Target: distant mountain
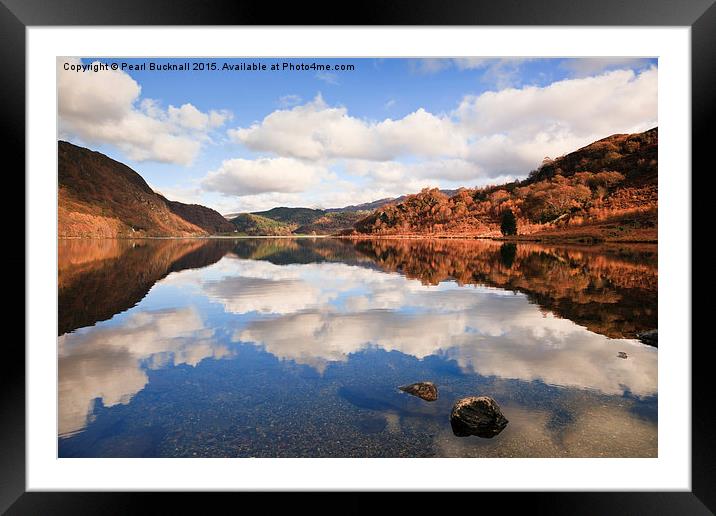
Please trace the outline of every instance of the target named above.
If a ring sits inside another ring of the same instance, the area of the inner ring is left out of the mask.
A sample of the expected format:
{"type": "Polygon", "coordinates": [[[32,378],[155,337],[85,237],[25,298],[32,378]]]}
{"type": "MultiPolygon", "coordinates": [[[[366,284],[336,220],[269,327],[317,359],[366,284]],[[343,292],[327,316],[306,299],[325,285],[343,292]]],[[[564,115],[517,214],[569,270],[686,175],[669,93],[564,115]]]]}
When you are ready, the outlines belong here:
{"type": "MultiPolygon", "coordinates": [[[[340,208],[331,208],[324,210],[327,212],[349,212],[368,211],[372,211],[385,205],[399,203],[405,200],[406,195],[394,198],[385,198],[370,202],[356,205],[351,205],[340,208]]],[[[455,194],[458,190],[441,189],[440,191],[446,195],[451,196],[455,194]]]]}
{"type": "Polygon", "coordinates": [[[509,209],[516,217],[518,235],[546,239],[655,241],[657,237],[658,187],[658,128],[637,134],[616,134],[554,159],[548,158],[524,180],[482,188],[450,190],[426,189],[419,193],[338,208],[318,209],[299,207],[278,207],[259,212],[222,215],[208,207],[172,201],[152,190],[140,175],[129,167],[102,154],[62,141],[58,142],[58,236],[63,237],[204,236],[221,233],[255,235],[336,234],[501,237],[501,220],[509,209]]]}
{"type": "Polygon", "coordinates": [[[397,198],[385,198],[370,202],[356,205],[351,205],[341,208],[331,208],[324,210],[327,212],[346,212],[367,211],[371,211],[373,210],[394,202],[399,202],[404,199],[405,195],[397,198]]]}
{"type": "Polygon", "coordinates": [[[328,213],[324,211],[305,208],[290,208],[282,207],[262,212],[240,213],[231,219],[231,223],[235,226],[236,231],[241,234],[255,236],[276,236],[296,234],[301,235],[311,234],[324,235],[332,235],[347,231],[352,231],[354,225],[357,221],[366,216],[369,212],[332,212],[328,213]]]}
{"type": "Polygon", "coordinates": [[[152,190],[139,174],[127,166],[100,153],[59,140],[58,145],[58,236],[63,237],[199,236],[233,231],[234,227],[216,211],[199,205],[189,205],[169,200],[152,190]]]}
{"type": "Polygon", "coordinates": [[[210,234],[214,234],[230,232],[234,229],[230,223],[227,223],[226,219],[213,209],[197,204],[187,204],[176,201],[170,201],[165,199],[171,211],[184,219],[202,228],[210,234]]]}
{"type": "MultiPolygon", "coordinates": [[[[250,213],[262,216],[286,222],[295,222],[307,224],[329,213],[346,212],[369,212],[388,204],[402,202],[408,195],[392,198],[385,198],[370,202],[342,207],[322,209],[280,207],[265,211],[255,212],[250,213]]],[[[244,212],[232,212],[223,215],[224,219],[231,220],[244,212]]],[[[447,195],[451,196],[455,194],[458,190],[452,190],[444,189],[440,191],[447,195]]]]}
{"type": "MultiPolygon", "coordinates": [[[[239,233],[249,235],[260,235],[271,236],[293,234],[306,235],[304,234],[331,235],[346,233],[353,231],[355,223],[362,219],[375,209],[389,204],[402,202],[407,196],[403,196],[395,198],[386,198],[367,203],[352,205],[340,208],[317,209],[298,207],[278,207],[264,211],[245,213],[237,212],[224,214],[223,217],[233,223],[239,233]]],[[[447,195],[453,195],[458,190],[440,190],[447,195]]]]}
{"type": "Polygon", "coordinates": [[[325,210],[306,208],[277,207],[266,211],[252,212],[253,215],[257,215],[277,221],[287,223],[293,223],[301,225],[310,223],[326,214],[325,210]]]}
{"type": "Polygon", "coordinates": [[[300,234],[334,235],[352,231],[355,223],[363,218],[371,212],[365,211],[337,211],[335,212],[329,212],[307,224],[301,225],[293,233],[300,234]]]}
{"type": "Polygon", "coordinates": [[[294,223],[287,223],[252,213],[240,213],[230,221],[239,234],[251,236],[274,236],[289,235],[299,226],[294,223]]]}
{"type": "Polygon", "coordinates": [[[658,183],[658,127],[638,134],[615,134],[555,159],[545,158],[541,167],[532,171],[525,180],[477,189],[461,189],[450,195],[435,189],[426,189],[419,193],[406,196],[403,200],[382,206],[355,224],[356,233],[375,235],[411,235],[500,237],[502,216],[510,210],[516,217],[518,235],[544,239],[639,241],[657,241],[658,183]]]}

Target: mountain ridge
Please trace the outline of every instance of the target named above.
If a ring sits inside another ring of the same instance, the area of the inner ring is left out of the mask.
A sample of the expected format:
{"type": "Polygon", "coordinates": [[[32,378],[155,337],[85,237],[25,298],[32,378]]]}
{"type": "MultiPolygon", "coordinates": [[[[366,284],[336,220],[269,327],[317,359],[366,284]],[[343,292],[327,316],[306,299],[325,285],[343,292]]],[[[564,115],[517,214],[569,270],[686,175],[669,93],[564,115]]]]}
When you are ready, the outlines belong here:
{"type": "Polygon", "coordinates": [[[200,205],[191,205],[169,200],[153,190],[139,174],[126,165],[101,153],[60,140],[58,144],[58,237],[110,237],[175,236],[206,236],[222,231],[233,231],[233,226],[214,210],[200,205]]]}
{"type": "Polygon", "coordinates": [[[383,206],[355,224],[354,236],[449,236],[502,237],[501,220],[508,211],[515,215],[518,229],[513,238],[638,241],[657,241],[658,181],[658,126],[641,133],[612,135],[554,159],[546,158],[538,169],[533,170],[525,179],[506,184],[461,190],[449,197],[433,187],[411,195],[402,202],[383,206]]]}
{"type": "Polygon", "coordinates": [[[138,173],[126,165],[97,152],[62,141],[58,141],[58,237],[116,237],[201,236],[232,234],[255,236],[287,236],[299,234],[358,236],[444,236],[501,237],[501,219],[507,211],[513,212],[518,228],[516,238],[643,241],[656,241],[658,200],[658,126],[642,133],[610,135],[555,159],[547,158],[524,179],[505,184],[453,190],[425,189],[419,193],[338,208],[275,207],[268,210],[237,214],[229,220],[211,208],[170,200],[152,189],[138,173]]]}
{"type": "MultiPolygon", "coordinates": [[[[227,220],[231,220],[242,214],[247,213],[258,215],[262,215],[273,210],[308,210],[321,211],[325,213],[345,212],[371,211],[385,205],[402,201],[410,194],[405,194],[400,196],[391,198],[384,198],[369,202],[337,208],[316,208],[294,207],[275,207],[269,210],[249,212],[233,212],[222,214],[227,220]]],[[[447,195],[454,195],[459,190],[455,189],[441,189],[441,191],[447,195]]]]}

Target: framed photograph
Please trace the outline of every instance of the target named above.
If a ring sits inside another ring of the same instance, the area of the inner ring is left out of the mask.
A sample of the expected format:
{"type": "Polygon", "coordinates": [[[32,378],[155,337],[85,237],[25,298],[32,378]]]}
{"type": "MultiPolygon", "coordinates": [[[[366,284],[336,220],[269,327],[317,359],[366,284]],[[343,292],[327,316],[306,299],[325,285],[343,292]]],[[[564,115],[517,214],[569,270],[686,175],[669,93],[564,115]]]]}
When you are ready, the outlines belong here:
{"type": "Polygon", "coordinates": [[[91,511],[126,513],[144,505],[133,492],[376,491],[495,492],[499,503],[519,492],[543,513],[712,513],[714,461],[705,359],[691,343],[692,164],[703,158],[713,121],[716,8],[710,0],[683,5],[632,2],[509,4],[427,2],[421,7],[369,3],[340,24],[318,5],[275,10],[259,3],[182,2],[166,7],[67,0],[50,4],[4,0],[0,8],[5,91],[3,107],[11,149],[25,148],[26,349],[14,348],[3,401],[3,476],[0,508],[10,514],[91,511]]]}

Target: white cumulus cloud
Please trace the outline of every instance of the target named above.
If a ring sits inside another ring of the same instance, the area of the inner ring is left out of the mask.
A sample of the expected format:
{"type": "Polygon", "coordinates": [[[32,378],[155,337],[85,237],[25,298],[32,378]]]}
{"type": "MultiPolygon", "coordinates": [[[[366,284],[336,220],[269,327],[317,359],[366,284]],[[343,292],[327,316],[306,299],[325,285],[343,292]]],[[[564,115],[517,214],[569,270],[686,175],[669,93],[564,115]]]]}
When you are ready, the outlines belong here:
{"type": "Polygon", "coordinates": [[[380,122],[369,122],[349,115],[346,107],[329,107],[319,94],[313,101],[289,110],[278,110],[269,114],[260,122],[244,128],[240,127],[227,131],[231,139],[253,150],[271,152],[279,155],[314,160],[329,158],[354,158],[378,160],[390,159],[403,155],[437,156],[464,152],[464,141],[449,118],[432,114],[421,108],[401,119],[386,119],[380,122]]]}
{"type": "Polygon", "coordinates": [[[510,133],[524,139],[544,131],[566,130],[577,136],[598,134],[604,137],[619,131],[639,130],[656,123],[657,107],[657,70],[653,68],[638,74],[630,70],[618,70],[593,77],[557,81],[545,87],[530,86],[517,89],[513,88],[486,92],[478,96],[465,96],[456,111],[460,124],[473,134],[486,135],[510,133]]]}
{"type": "MultiPolygon", "coordinates": [[[[544,86],[499,87],[479,94],[465,94],[448,113],[433,113],[421,107],[401,118],[367,119],[352,115],[346,106],[327,104],[319,94],[311,102],[276,110],[251,125],[228,130],[229,139],[243,147],[272,157],[298,160],[305,165],[312,163],[340,173],[315,182],[302,181],[300,173],[293,188],[285,185],[295,180],[289,173],[273,180],[261,176],[262,188],[241,188],[242,193],[301,192],[310,184],[311,192],[296,199],[294,205],[328,205],[339,198],[327,194],[336,178],[347,181],[357,188],[348,188],[352,200],[376,194],[374,199],[414,192],[425,186],[452,188],[459,186],[477,186],[526,176],[546,156],[557,157],[612,134],[639,132],[658,125],[657,106],[658,70],[648,64],[638,69],[616,69],[591,76],[567,78],[544,86]]],[[[425,66],[452,66],[460,69],[513,70],[521,63],[515,59],[467,59],[430,62],[425,66]]],[[[632,62],[592,59],[583,67],[618,67],[632,62]]],[[[270,200],[255,198],[255,205],[270,200]]],[[[249,168],[249,163],[242,163],[242,168],[249,168]]],[[[270,170],[264,163],[262,170],[270,170]]]]}
{"type": "MultiPolygon", "coordinates": [[[[230,139],[253,150],[284,156],[316,161],[329,159],[366,160],[388,163],[402,157],[458,160],[449,163],[454,165],[469,161],[474,170],[480,170],[488,178],[508,173],[525,174],[546,155],[558,155],[614,133],[643,131],[657,124],[657,69],[651,68],[640,73],[629,70],[616,70],[592,77],[567,79],[542,87],[527,86],[464,96],[453,112],[448,114],[435,114],[420,108],[402,118],[370,121],[351,116],[347,108],[327,105],[320,95],[311,102],[288,109],[274,111],[253,125],[229,130],[230,139]]],[[[442,168],[447,174],[460,178],[466,175],[462,172],[451,173],[447,167],[442,168]]]]}
{"type": "Polygon", "coordinates": [[[69,434],[82,430],[92,412],[95,398],[101,398],[104,406],[108,407],[120,404],[127,404],[136,393],[143,389],[148,381],[146,369],[158,369],[170,364],[184,364],[195,366],[208,357],[220,358],[231,354],[226,346],[216,342],[213,329],[206,327],[200,315],[192,308],[144,312],[135,312],[116,326],[100,324],[58,337],[59,395],[59,434],[69,434]]]}
{"type": "Polygon", "coordinates": [[[294,193],[304,191],[327,175],[327,170],[321,166],[290,158],[262,158],[253,160],[247,159],[232,159],[223,161],[218,169],[209,173],[202,182],[202,186],[205,190],[214,191],[227,195],[241,196],[272,192],[294,193]]]}
{"type": "Polygon", "coordinates": [[[60,133],[61,137],[73,139],[77,138],[91,144],[109,144],[117,147],[131,159],[137,161],[155,161],[187,165],[194,160],[201,148],[202,142],[207,141],[209,131],[221,126],[232,116],[227,110],[212,110],[205,114],[189,102],[178,107],[170,106],[164,111],[154,99],[140,99],[141,87],[131,76],[119,70],[102,70],[95,72],[78,72],[64,69],[63,63],[80,64],[81,60],[74,58],[58,60],[58,109],[60,133]]]}

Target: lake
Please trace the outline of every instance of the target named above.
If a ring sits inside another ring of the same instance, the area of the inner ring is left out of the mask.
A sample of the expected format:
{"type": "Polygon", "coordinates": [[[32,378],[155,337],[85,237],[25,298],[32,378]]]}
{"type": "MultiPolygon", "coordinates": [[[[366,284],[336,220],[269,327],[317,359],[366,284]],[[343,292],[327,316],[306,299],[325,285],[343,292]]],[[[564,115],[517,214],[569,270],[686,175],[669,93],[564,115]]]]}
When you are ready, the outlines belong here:
{"type": "Polygon", "coordinates": [[[572,246],[457,239],[372,239],[248,239],[60,240],[58,253],[58,454],[64,457],[657,457],[657,348],[637,340],[638,333],[657,328],[657,245],[615,244],[572,246]],[[495,438],[454,435],[449,418],[452,404],[462,397],[483,395],[496,399],[509,423],[495,438]],[[432,403],[398,390],[401,385],[430,380],[438,387],[439,398],[432,403]]]}

